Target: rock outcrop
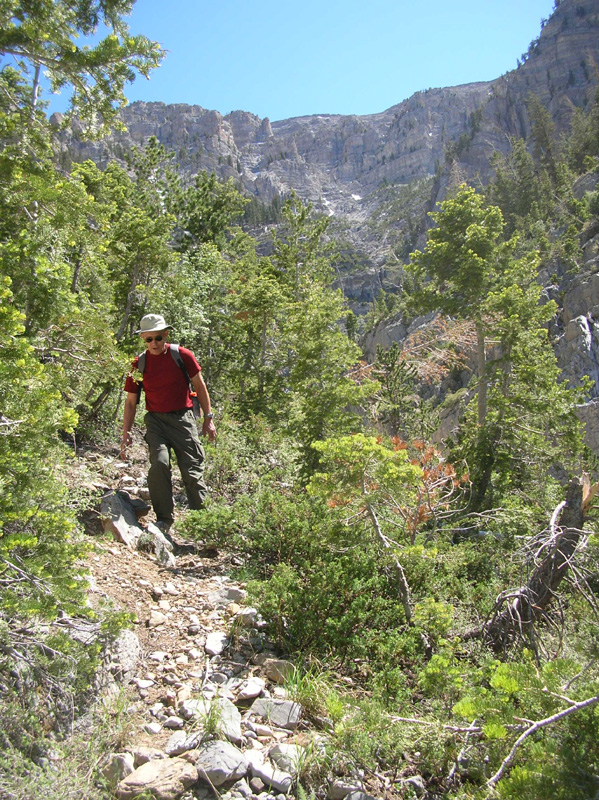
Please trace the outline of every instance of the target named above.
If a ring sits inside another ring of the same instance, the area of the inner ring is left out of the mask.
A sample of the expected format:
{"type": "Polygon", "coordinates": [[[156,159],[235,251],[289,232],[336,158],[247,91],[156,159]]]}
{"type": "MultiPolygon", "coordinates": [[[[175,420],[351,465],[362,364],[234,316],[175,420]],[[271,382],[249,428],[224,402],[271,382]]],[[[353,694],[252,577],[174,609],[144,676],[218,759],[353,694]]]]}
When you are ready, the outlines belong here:
{"type": "Polygon", "coordinates": [[[555,348],[562,379],[567,381],[572,387],[581,387],[585,381],[588,385],[586,402],[580,405],[578,410],[579,416],[585,424],[586,436],[586,443],[594,452],[599,453],[599,234],[586,242],[583,252],[584,260],[579,274],[572,279],[569,290],[565,293],[555,332],[555,348]]]}

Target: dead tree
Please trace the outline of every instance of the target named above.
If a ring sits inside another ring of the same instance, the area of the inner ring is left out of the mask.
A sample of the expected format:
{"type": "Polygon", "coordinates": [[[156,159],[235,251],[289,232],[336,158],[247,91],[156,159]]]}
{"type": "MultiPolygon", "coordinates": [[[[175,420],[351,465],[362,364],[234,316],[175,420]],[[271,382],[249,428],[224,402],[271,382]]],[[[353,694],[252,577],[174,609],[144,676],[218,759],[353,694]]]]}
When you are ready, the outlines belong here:
{"type": "Polygon", "coordinates": [[[550,536],[542,548],[543,557],[533,570],[528,580],[522,587],[500,594],[493,616],[481,626],[465,634],[465,639],[484,638],[496,652],[503,652],[516,637],[532,637],[535,623],[541,619],[554,599],[559,586],[567,573],[574,554],[583,534],[582,528],[585,511],[599,487],[598,483],[591,487],[588,476],[584,475],[582,479],[573,478],[568,487],[566,499],[553,513],[550,536]]]}

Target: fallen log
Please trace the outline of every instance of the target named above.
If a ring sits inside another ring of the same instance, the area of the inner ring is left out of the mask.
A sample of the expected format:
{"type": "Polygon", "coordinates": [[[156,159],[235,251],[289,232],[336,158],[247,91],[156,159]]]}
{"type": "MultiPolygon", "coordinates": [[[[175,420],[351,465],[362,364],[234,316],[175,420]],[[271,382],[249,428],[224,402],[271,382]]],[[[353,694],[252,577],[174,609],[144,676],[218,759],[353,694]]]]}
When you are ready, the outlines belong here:
{"type": "Polygon", "coordinates": [[[488,642],[495,651],[502,652],[518,637],[532,637],[535,623],[541,619],[556,596],[558,588],[568,571],[572,559],[583,534],[582,528],[585,511],[597,492],[598,484],[592,486],[586,473],[582,479],[576,478],[571,480],[567,490],[566,500],[554,511],[549,538],[542,548],[545,554],[533,570],[525,585],[500,595],[493,616],[481,626],[466,633],[462,638],[466,640],[481,638],[488,642]]]}

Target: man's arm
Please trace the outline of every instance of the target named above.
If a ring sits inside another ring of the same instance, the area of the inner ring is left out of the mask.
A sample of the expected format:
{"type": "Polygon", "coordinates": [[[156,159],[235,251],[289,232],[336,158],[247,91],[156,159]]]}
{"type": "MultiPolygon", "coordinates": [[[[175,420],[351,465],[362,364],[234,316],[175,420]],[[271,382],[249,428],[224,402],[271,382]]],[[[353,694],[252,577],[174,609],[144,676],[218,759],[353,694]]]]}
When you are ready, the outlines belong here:
{"type": "Polygon", "coordinates": [[[120,452],[121,459],[126,460],[126,448],[132,444],[131,428],[132,429],[135,419],[138,400],[138,396],[137,392],[128,392],[125,402],[123,429],[120,452]]]}
{"type": "Polygon", "coordinates": [[[210,441],[214,442],[216,438],[216,429],[212,418],[207,419],[207,415],[211,413],[211,403],[208,391],[200,371],[191,380],[192,385],[197,394],[198,400],[202,409],[203,415],[203,435],[208,435],[210,441]]]}

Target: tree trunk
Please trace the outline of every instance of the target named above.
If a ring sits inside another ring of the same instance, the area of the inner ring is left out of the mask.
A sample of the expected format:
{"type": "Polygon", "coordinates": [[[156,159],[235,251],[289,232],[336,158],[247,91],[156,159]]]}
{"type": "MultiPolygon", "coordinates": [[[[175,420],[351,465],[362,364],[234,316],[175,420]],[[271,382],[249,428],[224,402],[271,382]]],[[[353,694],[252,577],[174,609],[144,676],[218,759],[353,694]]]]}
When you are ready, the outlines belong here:
{"type": "Polygon", "coordinates": [[[30,122],[33,126],[38,105],[39,94],[41,73],[41,64],[36,63],[31,95],[31,103],[30,122]]]}
{"type": "Polygon", "coordinates": [[[481,321],[477,319],[476,323],[477,345],[477,368],[479,381],[478,388],[478,424],[481,428],[485,421],[487,413],[487,387],[486,364],[486,356],[485,337],[483,325],[481,321]]]}
{"type": "Polygon", "coordinates": [[[138,281],[139,265],[135,264],[131,280],[130,289],[127,296],[126,306],[124,312],[121,324],[115,338],[117,342],[120,342],[124,335],[132,310],[135,297],[135,293],[138,281]]]}
{"type": "Polygon", "coordinates": [[[78,280],[83,261],[83,244],[80,244],[77,257],[74,268],[71,286],[71,292],[74,294],[78,292],[78,280]]]}
{"type": "Polygon", "coordinates": [[[384,549],[391,553],[399,586],[400,597],[408,625],[411,621],[412,617],[412,611],[410,603],[410,589],[402,565],[393,553],[392,548],[382,531],[376,514],[371,504],[366,501],[366,509],[377,539],[384,549]]]}
{"type": "Polygon", "coordinates": [[[267,343],[268,321],[266,312],[262,322],[260,358],[260,368],[258,372],[258,386],[259,396],[262,400],[264,396],[265,385],[264,374],[267,357],[267,343]]]}
{"type": "Polygon", "coordinates": [[[83,415],[85,420],[93,420],[100,410],[107,401],[114,387],[112,383],[104,385],[99,395],[91,406],[87,414],[83,415]]]}

